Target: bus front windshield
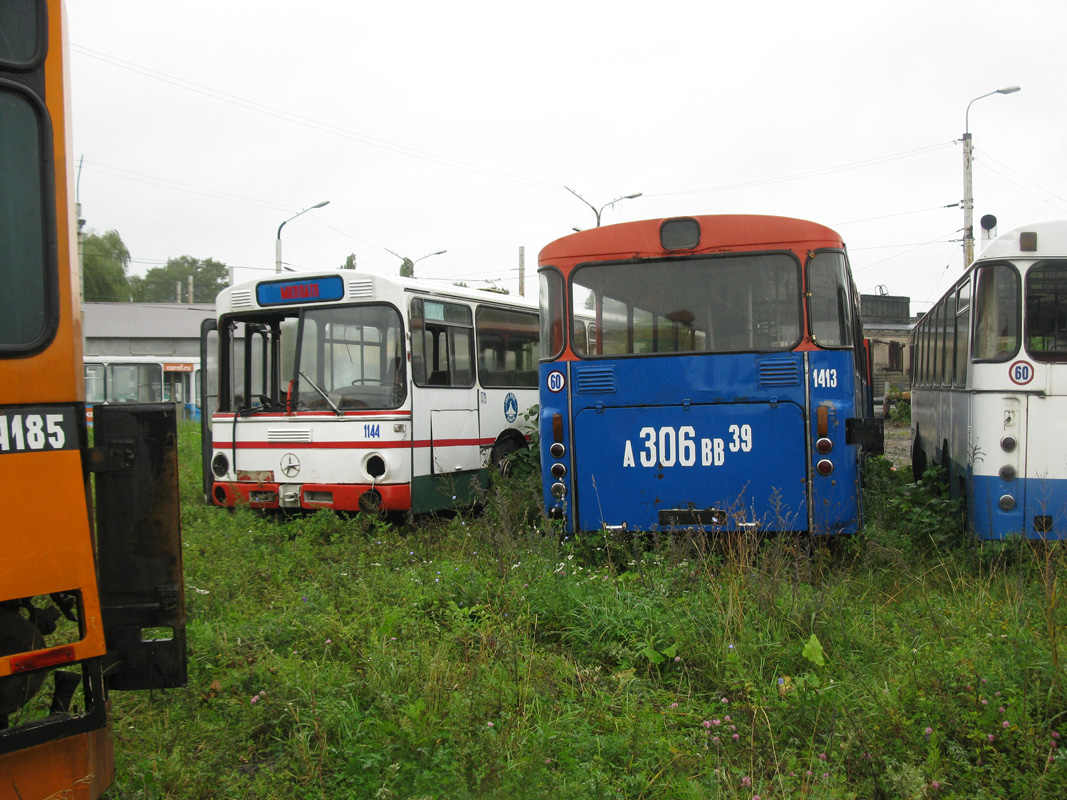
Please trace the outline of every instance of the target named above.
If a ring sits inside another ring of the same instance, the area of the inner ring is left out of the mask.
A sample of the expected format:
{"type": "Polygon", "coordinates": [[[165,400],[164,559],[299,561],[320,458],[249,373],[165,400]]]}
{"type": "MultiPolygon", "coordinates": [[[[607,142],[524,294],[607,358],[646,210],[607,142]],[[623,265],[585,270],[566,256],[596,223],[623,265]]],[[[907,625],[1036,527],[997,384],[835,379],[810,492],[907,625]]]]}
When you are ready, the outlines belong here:
{"type": "Polygon", "coordinates": [[[572,275],[573,346],[577,355],[606,356],[694,352],[708,353],[789,350],[799,341],[801,327],[799,263],[786,252],[694,258],[653,262],[601,264],[578,267],[572,275]]]}
{"type": "Polygon", "coordinates": [[[357,306],[308,309],[302,316],[299,339],[299,355],[296,366],[297,395],[293,398],[296,409],[388,409],[400,406],[406,395],[402,321],[396,309],[385,305],[361,305],[357,306]]]}

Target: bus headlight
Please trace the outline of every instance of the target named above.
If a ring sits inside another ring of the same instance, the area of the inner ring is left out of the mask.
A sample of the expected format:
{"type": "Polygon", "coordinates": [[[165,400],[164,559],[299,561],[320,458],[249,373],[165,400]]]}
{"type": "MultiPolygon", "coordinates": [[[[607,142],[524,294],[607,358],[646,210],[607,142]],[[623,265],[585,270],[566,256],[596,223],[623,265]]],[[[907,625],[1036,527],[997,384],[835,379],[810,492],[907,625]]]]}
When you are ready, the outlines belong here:
{"type": "Polygon", "coordinates": [[[1001,510],[1006,512],[1010,512],[1014,510],[1016,506],[1016,500],[1010,495],[1005,494],[1001,497],[998,504],[1001,510]]]}
{"type": "Polygon", "coordinates": [[[566,448],[561,442],[555,442],[550,445],[549,451],[552,457],[556,459],[562,459],[566,452],[566,448]]]}
{"type": "Polygon", "coordinates": [[[556,482],[550,488],[550,492],[555,499],[562,500],[566,494],[566,486],[561,482],[556,482]]]}
{"type": "Polygon", "coordinates": [[[1000,468],[999,473],[1000,478],[1005,482],[1009,482],[1015,479],[1016,475],[1016,469],[1011,465],[1005,465],[1000,468]]]}
{"type": "Polygon", "coordinates": [[[824,455],[829,454],[833,448],[833,441],[824,437],[818,439],[815,444],[815,448],[819,454],[824,455]]]}
{"type": "Polygon", "coordinates": [[[211,468],[214,475],[220,479],[225,477],[229,468],[229,462],[227,457],[224,453],[220,452],[213,457],[211,464],[211,468]]]}
{"type": "Polygon", "coordinates": [[[1016,437],[1008,435],[1003,437],[1000,441],[1000,445],[1005,452],[1013,452],[1017,445],[1016,437]]]}
{"type": "Polygon", "coordinates": [[[386,463],[384,459],[381,455],[376,453],[368,455],[364,460],[363,465],[364,471],[374,480],[382,479],[386,472],[386,463]]]}
{"type": "Polygon", "coordinates": [[[550,469],[550,473],[555,479],[560,480],[565,476],[567,471],[566,466],[562,463],[554,463],[550,469]]]}
{"type": "Polygon", "coordinates": [[[816,470],[820,476],[827,477],[834,471],[834,464],[828,459],[821,459],[816,465],[816,470]]]}

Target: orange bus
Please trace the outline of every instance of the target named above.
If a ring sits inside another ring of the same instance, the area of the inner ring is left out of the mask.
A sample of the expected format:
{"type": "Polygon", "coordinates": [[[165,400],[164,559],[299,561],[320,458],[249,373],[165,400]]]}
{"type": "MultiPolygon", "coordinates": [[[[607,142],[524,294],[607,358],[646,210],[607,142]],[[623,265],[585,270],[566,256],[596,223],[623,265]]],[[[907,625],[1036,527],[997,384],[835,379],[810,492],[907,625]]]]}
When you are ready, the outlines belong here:
{"type": "Polygon", "coordinates": [[[61,0],[5,0],[0,3],[0,483],[5,493],[0,535],[0,796],[16,798],[98,798],[115,777],[108,703],[109,690],[179,687],[186,682],[185,621],[177,484],[176,415],[173,404],[108,405],[97,410],[93,446],[89,445],[86,420],[79,268],[73,212],[65,19],[61,0]]]}

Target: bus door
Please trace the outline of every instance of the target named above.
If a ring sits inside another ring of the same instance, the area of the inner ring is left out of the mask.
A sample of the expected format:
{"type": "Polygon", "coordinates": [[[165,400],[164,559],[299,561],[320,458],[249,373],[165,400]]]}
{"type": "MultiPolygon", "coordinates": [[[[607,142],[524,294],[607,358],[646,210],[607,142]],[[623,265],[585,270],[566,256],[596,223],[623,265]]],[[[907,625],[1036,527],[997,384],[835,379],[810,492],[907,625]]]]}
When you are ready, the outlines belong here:
{"type": "Polygon", "coordinates": [[[414,387],[412,409],[416,451],[413,475],[445,476],[480,469],[485,461],[480,447],[478,397],[474,379],[474,331],[471,309],[466,305],[427,298],[414,298],[411,302],[411,368],[414,387]]]}
{"type": "MultiPolygon", "coordinates": [[[[1067,539],[1067,460],[1065,456],[1067,437],[1067,397],[1062,392],[1058,395],[1050,392],[1044,396],[1032,394],[1019,397],[1025,404],[1025,434],[1015,436],[1019,440],[1014,452],[1005,452],[1002,444],[998,455],[1002,472],[1005,465],[1013,468],[1026,479],[1003,484],[1002,491],[1006,496],[1015,491],[1025,491],[1024,496],[1014,498],[1022,509],[1022,531],[1028,538],[1067,539]]],[[[1034,365],[1024,363],[1014,369],[1026,368],[1036,372],[1034,365]]],[[[1014,433],[1009,422],[1004,426],[1005,436],[1014,433]]],[[[1058,369],[1046,367],[1044,371],[1051,373],[1057,378],[1058,369]]]]}
{"type": "Polygon", "coordinates": [[[191,379],[194,368],[193,363],[171,362],[165,362],[163,366],[164,376],[164,401],[173,402],[180,411],[181,419],[190,419],[190,406],[193,401],[191,393],[191,379]]]}
{"type": "Polygon", "coordinates": [[[201,410],[200,419],[202,446],[202,482],[205,502],[210,503],[212,480],[210,464],[212,453],[212,416],[218,406],[218,355],[219,351],[217,323],[216,319],[204,319],[201,325],[200,355],[201,373],[198,402],[201,410]]]}

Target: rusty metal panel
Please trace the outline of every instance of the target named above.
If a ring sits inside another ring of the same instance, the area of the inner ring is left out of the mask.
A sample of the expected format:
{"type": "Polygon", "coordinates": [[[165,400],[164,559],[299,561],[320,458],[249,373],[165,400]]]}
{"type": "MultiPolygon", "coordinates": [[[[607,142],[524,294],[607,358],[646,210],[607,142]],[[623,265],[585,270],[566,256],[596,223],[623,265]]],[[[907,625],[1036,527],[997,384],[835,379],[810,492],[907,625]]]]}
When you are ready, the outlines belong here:
{"type": "Polygon", "coordinates": [[[105,675],[108,687],[114,690],[169,688],[187,685],[184,585],[181,546],[176,415],[173,404],[130,404],[98,407],[95,423],[95,446],[89,462],[96,475],[97,537],[100,600],[110,663],[105,675]]]}

